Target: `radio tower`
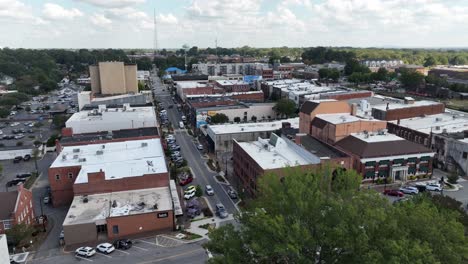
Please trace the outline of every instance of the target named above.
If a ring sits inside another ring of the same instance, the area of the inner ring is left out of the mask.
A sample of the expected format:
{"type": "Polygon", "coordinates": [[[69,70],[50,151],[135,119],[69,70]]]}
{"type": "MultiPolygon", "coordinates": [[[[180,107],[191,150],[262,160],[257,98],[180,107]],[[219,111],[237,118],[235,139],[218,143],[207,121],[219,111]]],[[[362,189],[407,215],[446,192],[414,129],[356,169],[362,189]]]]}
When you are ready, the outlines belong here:
{"type": "Polygon", "coordinates": [[[157,36],[157,26],[156,13],[156,9],[154,9],[154,29],[153,50],[154,56],[155,58],[158,53],[158,49],[157,36]]]}

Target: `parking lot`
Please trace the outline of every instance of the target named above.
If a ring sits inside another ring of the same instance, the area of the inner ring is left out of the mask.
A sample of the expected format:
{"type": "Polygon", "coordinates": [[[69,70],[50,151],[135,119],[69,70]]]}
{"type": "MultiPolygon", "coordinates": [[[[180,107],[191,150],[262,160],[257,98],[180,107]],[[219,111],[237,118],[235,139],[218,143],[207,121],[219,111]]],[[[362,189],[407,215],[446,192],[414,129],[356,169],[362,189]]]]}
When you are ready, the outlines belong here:
{"type": "Polygon", "coordinates": [[[204,242],[189,243],[185,243],[167,236],[155,236],[151,237],[133,240],[133,246],[126,250],[116,248],[114,252],[107,254],[96,252],[95,256],[87,257],[76,256],[73,252],[65,252],[50,256],[34,259],[28,263],[75,263],[79,262],[112,263],[156,263],[160,262],[169,263],[205,263],[208,257],[205,251],[200,245],[204,242]]]}
{"type": "Polygon", "coordinates": [[[10,191],[14,190],[17,187],[6,187],[7,182],[12,180],[15,179],[17,174],[30,173],[34,171],[35,171],[35,165],[33,160],[32,159],[28,161],[22,161],[18,163],[13,163],[13,161],[11,160],[2,160],[1,159],[0,164],[3,168],[2,175],[1,173],[0,180],[0,185],[3,191],[9,190],[10,191]]]}

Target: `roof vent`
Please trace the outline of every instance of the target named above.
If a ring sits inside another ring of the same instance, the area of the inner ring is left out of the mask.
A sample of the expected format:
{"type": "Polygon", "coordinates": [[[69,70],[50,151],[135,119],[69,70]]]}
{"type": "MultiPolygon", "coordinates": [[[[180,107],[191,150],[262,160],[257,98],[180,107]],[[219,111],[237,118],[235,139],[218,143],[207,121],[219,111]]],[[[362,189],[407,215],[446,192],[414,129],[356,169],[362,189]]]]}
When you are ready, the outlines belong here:
{"type": "Polygon", "coordinates": [[[73,155],[73,159],[78,159],[79,156],[77,155],[73,155]]]}
{"type": "Polygon", "coordinates": [[[83,203],[88,203],[88,199],[89,198],[85,197],[84,196],[83,203]]]}
{"type": "Polygon", "coordinates": [[[62,157],[62,160],[66,160],[67,158],[68,157],[64,154],[62,157]]]}
{"type": "Polygon", "coordinates": [[[436,130],[440,130],[440,126],[436,126],[435,129],[436,130]]]}
{"type": "Polygon", "coordinates": [[[77,161],[82,162],[86,162],[86,158],[79,158],[79,160],[77,161]]]}
{"type": "Polygon", "coordinates": [[[103,155],[103,151],[102,150],[98,150],[97,152],[96,150],[96,155],[103,155]]]}
{"type": "Polygon", "coordinates": [[[103,148],[101,149],[105,149],[105,145],[100,146],[103,148]]]}
{"type": "Polygon", "coordinates": [[[80,151],[80,149],[78,148],[74,149],[73,148],[73,153],[79,153],[80,151]]]}
{"type": "Polygon", "coordinates": [[[112,205],[113,208],[116,208],[117,207],[117,203],[116,200],[113,200],[112,205]]]}
{"type": "Polygon", "coordinates": [[[440,117],[436,117],[435,121],[438,122],[442,121],[442,118],[440,117]]]}
{"type": "Polygon", "coordinates": [[[141,145],[141,147],[147,147],[148,145],[148,143],[146,142],[142,142],[141,145]]]}

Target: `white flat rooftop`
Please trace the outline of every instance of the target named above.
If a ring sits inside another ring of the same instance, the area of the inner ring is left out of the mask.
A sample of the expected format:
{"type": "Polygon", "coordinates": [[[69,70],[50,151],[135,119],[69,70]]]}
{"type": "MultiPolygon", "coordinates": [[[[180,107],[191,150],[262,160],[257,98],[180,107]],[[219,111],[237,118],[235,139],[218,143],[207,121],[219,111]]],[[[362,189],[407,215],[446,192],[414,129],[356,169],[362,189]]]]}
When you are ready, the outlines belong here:
{"type": "Polygon", "coordinates": [[[292,142],[287,141],[282,138],[277,138],[276,145],[269,143],[269,139],[258,138],[258,141],[248,142],[238,142],[239,146],[264,170],[298,166],[302,165],[319,164],[321,159],[292,142]]]}
{"type": "Polygon", "coordinates": [[[154,118],[156,121],[156,117],[154,107],[151,106],[147,107],[134,107],[126,109],[122,108],[108,108],[88,110],[83,110],[79,112],[73,114],[66,122],[71,122],[75,121],[84,122],[95,120],[104,120],[117,118],[121,120],[124,119],[137,119],[154,118]]]}
{"type": "Polygon", "coordinates": [[[206,82],[200,81],[177,81],[177,86],[183,89],[192,88],[197,88],[211,86],[205,81],[206,82]]]}
{"type": "Polygon", "coordinates": [[[110,217],[115,217],[133,215],[162,211],[172,210],[172,199],[169,187],[159,187],[157,188],[143,189],[128,191],[105,193],[99,194],[87,195],[88,202],[83,202],[84,196],[75,196],[64,221],[62,225],[71,225],[89,223],[104,224],[106,219],[110,217]],[[155,209],[154,205],[157,205],[157,209],[155,209]]]}
{"type": "MultiPolygon", "coordinates": [[[[429,115],[422,117],[417,117],[405,119],[401,119],[399,125],[407,128],[421,132],[426,134],[435,133],[437,134],[445,132],[450,133],[460,132],[468,130],[468,115],[460,113],[454,113],[447,112],[439,114],[433,115],[429,115]]],[[[396,124],[399,122],[396,120],[390,122],[396,124]]]]}
{"type": "Polygon", "coordinates": [[[108,180],[140,176],[147,174],[166,173],[167,169],[163,149],[159,138],[153,139],[137,140],[99,144],[93,144],[81,146],[75,146],[65,147],[52,164],[50,168],[77,166],[81,166],[81,169],[75,180],[75,184],[84,183],[88,183],[88,173],[99,172],[101,169],[105,174],[105,179],[108,180]]]}
{"type": "Polygon", "coordinates": [[[371,143],[379,142],[394,141],[404,141],[404,139],[393,134],[387,133],[386,133],[382,135],[377,133],[371,132],[370,131],[367,135],[363,133],[351,133],[352,136],[366,142],[371,143]]]}
{"type": "MultiPolygon", "coordinates": [[[[414,101],[414,103],[407,104],[403,103],[390,103],[388,106],[389,110],[396,109],[409,108],[421,106],[438,105],[441,103],[432,101],[425,100],[421,100],[423,101],[414,101]]],[[[371,108],[378,109],[386,112],[387,104],[383,104],[381,105],[375,105],[371,108]]]]}
{"type": "Polygon", "coordinates": [[[264,83],[268,85],[279,85],[290,84],[304,82],[304,80],[298,79],[285,79],[283,80],[266,81],[264,83]]]}
{"type": "Polygon", "coordinates": [[[245,133],[255,132],[270,131],[274,131],[282,128],[282,123],[286,122],[290,123],[292,128],[299,128],[299,118],[289,118],[291,119],[278,120],[270,122],[244,123],[246,124],[233,124],[211,125],[208,126],[208,130],[217,135],[220,134],[245,133]]]}
{"type": "Polygon", "coordinates": [[[248,83],[242,80],[217,80],[216,82],[219,84],[223,86],[226,85],[248,85],[248,83]]]}
{"type": "Polygon", "coordinates": [[[348,113],[339,113],[335,114],[320,114],[316,115],[316,117],[326,121],[329,123],[334,124],[338,124],[355,122],[360,121],[374,121],[376,120],[372,120],[358,117],[352,115],[348,113]]]}
{"type": "Polygon", "coordinates": [[[109,100],[125,98],[129,97],[138,96],[142,94],[140,93],[135,93],[133,94],[125,94],[110,96],[100,97],[96,97],[92,98],[93,103],[94,102],[105,101],[109,100]]]}

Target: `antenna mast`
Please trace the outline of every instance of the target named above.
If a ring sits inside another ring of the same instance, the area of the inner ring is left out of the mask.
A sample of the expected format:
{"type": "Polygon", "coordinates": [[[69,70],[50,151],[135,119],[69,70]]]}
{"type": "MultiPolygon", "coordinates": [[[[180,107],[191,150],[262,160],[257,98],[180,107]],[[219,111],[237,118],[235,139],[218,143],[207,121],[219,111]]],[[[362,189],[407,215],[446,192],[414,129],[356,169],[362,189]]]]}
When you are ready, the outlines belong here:
{"type": "Polygon", "coordinates": [[[157,25],[156,14],[156,10],[154,7],[154,37],[153,50],[154,48],[153,53],[155,58],[158,53],[158,49],[157,36],[157,25]]]}

